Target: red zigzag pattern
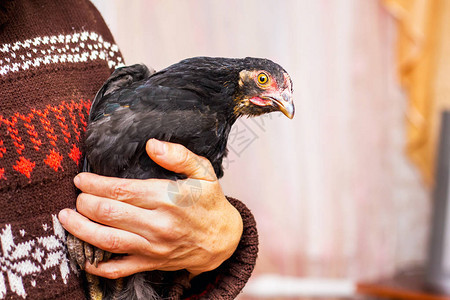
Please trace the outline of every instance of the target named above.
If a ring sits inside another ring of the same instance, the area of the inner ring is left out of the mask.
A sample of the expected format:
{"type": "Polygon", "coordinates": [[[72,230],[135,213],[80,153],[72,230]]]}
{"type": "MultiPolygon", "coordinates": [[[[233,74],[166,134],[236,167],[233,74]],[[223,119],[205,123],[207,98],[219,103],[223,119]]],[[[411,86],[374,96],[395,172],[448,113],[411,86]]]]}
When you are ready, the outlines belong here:
{"type": "Polygon", "coordinates": [[[13,170],[20,173],[30,179],[33,171],[36,165],[36,161],[32,161],[30,157],[37,156],[29,152],[38,151],[45,151],[43,162],[52,169],[57,172],[62,169],[62,162],[66,157],[70,159],[78,165],[80,161],[82,154],[79,148],[81,133],[86,130],[87,123],[86,119],[90,108],[91,100],[81,100],[77,101],[63,102],[56,106],[47,105],[44,110],[32,109],[27,113],[15,113],[11,116],[7,117],[0,115],[0,132],[5,132],[4,125],[6,128],[6,136],[0,136],[0,181],[8,179],[8,172],[4,165],[4,161],[10,161],[10,155],[15,157],[11,171],[13,170]],[[64,148],[61,143],[69,145],[70,151],[62,154],[60,149],[64,148]],[[5,138],[10,138],[12,142],[12,147],[7,148],[7,144],[5,138]],[[25,142],[27,138],[30,142],[25,142]]]}

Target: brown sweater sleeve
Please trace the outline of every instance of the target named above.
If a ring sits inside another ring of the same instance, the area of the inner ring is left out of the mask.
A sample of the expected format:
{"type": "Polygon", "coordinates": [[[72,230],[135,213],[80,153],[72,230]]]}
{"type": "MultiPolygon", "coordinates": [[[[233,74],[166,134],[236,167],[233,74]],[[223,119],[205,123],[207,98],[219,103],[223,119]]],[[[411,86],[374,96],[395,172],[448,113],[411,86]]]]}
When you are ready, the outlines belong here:
{"type": "Polygon", "coordinates": [[[122,57],[106,25],[98,12],[88,0],[0,0],[0,7],[0,245],[0,299],[85,299],[82,278],[68,259],[64,231],[56,216],[61,209],[75,206],[77,193],[72,178],[77,174],[81,164],[84,131],[91,101],[100,87],[116,67],[122,64],[122,57]]]}
{"type": "Polygon", "coordinates": [[[252,274],[256,261],[258,250],[258,236],[255,219],[246,205],[234,198],[226,197],[229,201],[240,213],[242,217],[244,227],[242,236],[239,244],[234,254],[218,268],[212,271],[203,273],[192,280],[192,288],[185,294],[183,298],[192,300],[197,299],[234,299],[241,291],[252,274]]]}

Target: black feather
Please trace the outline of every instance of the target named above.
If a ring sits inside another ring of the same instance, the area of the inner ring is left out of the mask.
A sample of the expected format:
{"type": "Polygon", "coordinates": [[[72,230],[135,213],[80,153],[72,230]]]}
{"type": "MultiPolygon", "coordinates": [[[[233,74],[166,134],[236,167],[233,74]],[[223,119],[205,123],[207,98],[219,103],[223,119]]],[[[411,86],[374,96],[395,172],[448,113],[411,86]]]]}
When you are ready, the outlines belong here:
{"type": "MultiPolygon", "coordinates": [[[[127,178],[163,178],[176,180],[185,177],[162,168],[152,161],[146,153],[145,146],[148,139],[152,138],[182,144],[195,153],[208,159],[212,164],[218,178],[223,176],[222,161],[227,153],[226,149],[228,136],[232,125],[240,115],[236,114],[237,97],[249,92],[239,84],[241,70],[266,70],[272,74],[278,82],[283,82],[285,71],[278,65],[266,59],[247,58],[241,59],[198,57],[184,60],[161,71],[154,73],[143,65],[135,65],[118,69],[110,77],[96,95],[91,107],[89,122],[85,143],[86,157],[85,170],[103,175],[127,178]]],[[[149,284],[142,274],[138,277],[127,279],[128,285],[120,297],[131,299],[133,294],[143,293],[141,289],[137,292],[136,284],[149,284]]],[[[255,115],[276,110],[272,108],[253,108],[262,110],[258,112],[251,112],[251,107],[248,115],[255,115]]],[[[160,294],[164,289],[156,285],[160,294]]],[[[146,291],[147,296],[141,299],[149,299],[146,291]]]]}

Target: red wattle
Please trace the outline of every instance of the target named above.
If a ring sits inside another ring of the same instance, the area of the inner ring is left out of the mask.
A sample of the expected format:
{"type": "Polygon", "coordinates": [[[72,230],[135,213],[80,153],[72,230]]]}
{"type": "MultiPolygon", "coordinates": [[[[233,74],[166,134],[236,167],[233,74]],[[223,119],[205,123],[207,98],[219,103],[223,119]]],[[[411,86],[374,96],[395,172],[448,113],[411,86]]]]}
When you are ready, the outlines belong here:
{"type": "Polygon", "coordinates": [[[259,97],[254,97],[250,99],[250,103],[251,102],[256,105],[261,106],[266,106],[271,104],[271,101],[270,100],[266,100],[259,97]]]}

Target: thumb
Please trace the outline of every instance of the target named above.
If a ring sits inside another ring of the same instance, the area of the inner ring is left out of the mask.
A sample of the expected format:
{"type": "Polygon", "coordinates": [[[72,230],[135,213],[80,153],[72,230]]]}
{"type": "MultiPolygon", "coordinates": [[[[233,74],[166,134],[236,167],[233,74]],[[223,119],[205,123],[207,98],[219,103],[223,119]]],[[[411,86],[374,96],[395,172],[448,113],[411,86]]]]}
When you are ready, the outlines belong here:
{"type": "Polygon", "coordinates": [[[152,160],[162,167],[173,172],[183,174],[190,178],[211,181],[217,180],[214,170],[208,159],[195,154],[182,145],[179,144],[161,141],[154,139],[147,140],[146,149],[148,154],[152,160]]]}

